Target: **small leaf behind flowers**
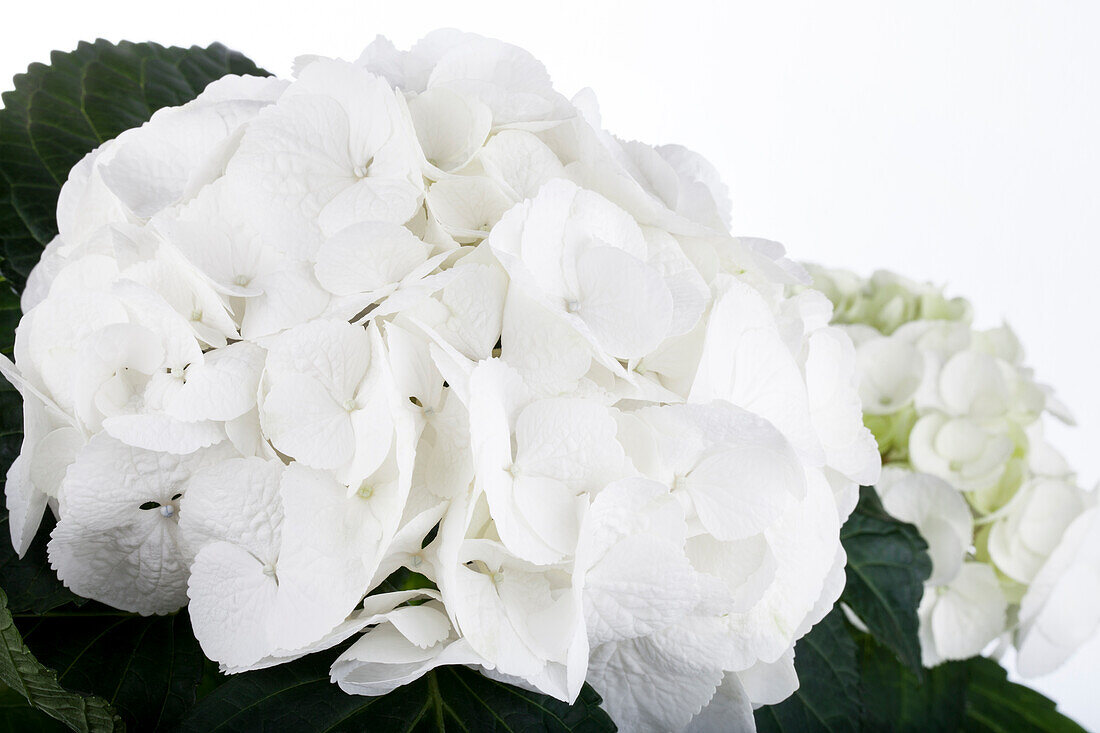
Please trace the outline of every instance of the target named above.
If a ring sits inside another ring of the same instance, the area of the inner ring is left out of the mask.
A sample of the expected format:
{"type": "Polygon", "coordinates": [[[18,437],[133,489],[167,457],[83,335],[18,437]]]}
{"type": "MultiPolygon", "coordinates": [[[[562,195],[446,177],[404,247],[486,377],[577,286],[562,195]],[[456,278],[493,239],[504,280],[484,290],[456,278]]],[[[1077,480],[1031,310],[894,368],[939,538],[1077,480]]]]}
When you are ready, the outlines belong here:
{"type": "Polygon", "coordinates": [[[921,661],[917,610],[923,591],[923,585],[931,573],[931,562],[927,552],[927,545],[914,526],[894,519],[883,508],[873,488],[861,486],[859,504],[841,530],[841,540],[847,554],[846,585],[841,598],[867,627],[876,640],[894,652],[902,662],[915,672],[921,669],[921,661]]]}

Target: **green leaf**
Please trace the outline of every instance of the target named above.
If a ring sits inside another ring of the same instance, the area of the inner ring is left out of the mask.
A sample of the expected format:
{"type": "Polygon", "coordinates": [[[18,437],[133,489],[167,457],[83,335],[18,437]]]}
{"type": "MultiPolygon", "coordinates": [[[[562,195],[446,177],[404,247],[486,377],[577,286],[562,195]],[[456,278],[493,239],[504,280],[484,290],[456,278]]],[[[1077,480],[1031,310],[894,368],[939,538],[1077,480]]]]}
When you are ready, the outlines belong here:
{"type": "Polygon", "coordinates": [[[0,277],[0,352],[11,358],[14,346],[14,332],[21,316],[19,296],[6,280],[0,277]]]}
{"type": "Polygon", "coordinates": [[[864,703],[862,725],[863,731],[888,731],[920,733],[935,733],[959,730],[963,720],[966,695],[967,671],[965,662],[953,662],[942,664],[919,675],[902,665],[894,653],[874,641],[869,635],[859,634],[860,666],[862,699],[864,703]]]}
{"type": "Polygon", "coordinates": [[[27,731],[35,731],[39,733],[67,733],[68,727],[39,710],[30,706],[20,694],[5,685],[0,684],[0,733],[23,733],[27,731]]]}
{"type": "Polygon", "coordinates": [[[212,81],[228,74],[268,74],[242,55],[216,43],[206,48],[163,47],[157,44],[123,42],[116,45],[100,39],[93,44],[82,42],[74,52],[51,54],[51,65],[33,63],[26,73],[14,77],[15,90],[2,94],[4,108],[0,112],[0,257],[0,271],[20,292],[31,268],[37,262],[43,247],[57,234],[56,205],[59,191],[71,168],[88,152],[127,129],[141,125],[159,108],[180,105],[194,98],[212,81]]]}
{"type": "Polygon", "coordinates": [[[57,612],[18,620],[25,642],[40,662],[59,671],[58,682],[67,689],[102,697],[120,713],[129,728],[136,730],[155,730],[176,723],[195,702],[197,689],[205,668],[205,658],[193,634],[186,611],[170,616],[141,616],[123,613],[97,603],[89,603],[83,609],[57,612]]]}
{"type": "Polygon", "coordinates": [[[841,598],[865,624],[875,639],[893,651],[903,663],[915,671],[921,670],[921,662],[917,610],[923,591],[924,582],[931,574],[931,564],[926,544],[914,526],[896,520],[885,512],[873,488],[861,486],[859,504],[841,530],[841,540],[847,554],[846,585],[841,598]]]}
{"type": "Polygon", "coordinates": [[[181,733],[227,733],[237,731],[282,730],[309,733],[317,731],[370,731],[374,733],[425,731],[574,731],[593,733],[616,730],[612,722],[599,705],[599,696],[587,685],[573,707],[549,697],[494,681],[466,667],[442,667],[384,697],[348,696],[329,680],[329,667],[339,651],[311,655],[288,664],[233,676],[201,700],[185,717],[179,729],[181,733]]]}
{"type": "Polygon", "coordinates": [[[36,707],[58,720],[65,722],[74,731],[124,731],[122,720],[105,699],[94,697],[86,697],[65,689],[59,684],[56,672],[42,665],[31,653],[24,643],[8,609],[6,595],[0,589],[0,637],[4,648],[0,653],[0,681],[19,693],[36,707]]]}
{"type": "Polygon", "coordinates": [[[807,731],[827,731],[834,732],[857,731],[860,716],[859,675],[856,644],[849,631],[841,609],[835,608],[805,636],[795,644],[795,665],[800,684],[799,689],[788,699],[777,705],[761,707],[754,713],[759,733],[803,733],[807,731]]]}
{"type": "Polygon", "coordinates": [[[864,706],[861,729],[868,732],[931,733],[962,731],[989,733],[1012,733],[1023,730],[1051,733],[1083,733],[1083,728],[1057,711],[1055,703],[1034,690],[1008,681],[1006,671],[995,661],[981,657],[941,664],[918,675],[901,665],[896,656],[865,634],[859,634],[861,689],[864,706]]]}
{"type": "Polygon", "coordinates": [[[1056,704],[1041,694],[1025,686],[1008,681],[1006,671],[992,659],[976,657],[965,662],[968,679],[966,698],[965,718],[961,730],[974,733],[1014,733],[1021,730],[1040,731],[1047,733],[1084,733],[1084,728],[1056,710],[1056,704]]]}

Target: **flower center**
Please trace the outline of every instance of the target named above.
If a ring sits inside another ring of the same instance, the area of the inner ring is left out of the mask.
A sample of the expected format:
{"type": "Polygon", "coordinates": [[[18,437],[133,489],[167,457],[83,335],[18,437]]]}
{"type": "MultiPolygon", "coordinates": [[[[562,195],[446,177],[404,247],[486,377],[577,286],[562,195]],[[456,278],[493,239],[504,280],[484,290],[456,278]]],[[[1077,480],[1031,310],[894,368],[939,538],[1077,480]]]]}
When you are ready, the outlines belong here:
{"type": "Polygon", "coordinates": [[[374,161],[373,155],[372,157],[368,159],[366,163],[354,167],[353,174],[356,178],[362,179],[368,177],[370,172],[370,169],[374,161]]]}
{"type": "Polygon", "coordinates": [[[369,484],[368,481],[364,480],[356,492],[357,496],[363,499],[370,499],[374,492],[374,487],[369,484]]]}

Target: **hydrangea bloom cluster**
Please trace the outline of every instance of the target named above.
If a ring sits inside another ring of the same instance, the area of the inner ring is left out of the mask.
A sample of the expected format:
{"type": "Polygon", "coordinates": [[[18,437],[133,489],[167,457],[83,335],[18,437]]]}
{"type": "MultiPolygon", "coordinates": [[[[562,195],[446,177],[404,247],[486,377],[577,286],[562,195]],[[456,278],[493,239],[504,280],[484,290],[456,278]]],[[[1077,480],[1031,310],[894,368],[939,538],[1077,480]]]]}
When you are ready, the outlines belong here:
{"type": "Polygon", "coordinates": [[[792,645],[831,609],[845,581],[838,527],[854,506],[859,484],[876,482],[881,461],[861,418],[853,343],[830,323],[831,305],[820,292],[787,293],[809,277],[772,242],[730,236],[727,193],[710,164],[682,147],[623,142],[602,130],[590,93],[569,100],[555,92],[542,65],[516,46],[444,30],[401,52],[380,38],[355,62],[300,58],[294,81],[230,77],[97,149],[74,168],[58,205],[60,232],[29,279],[13,364],[3,368],[25,397],[25,441],[6,483],[13,542],[25,552],[47,506],[58,516],[48,554],[61,579],[77,593],[141,615],[172,612],[186,605],[202,649],[229,673],[277,664],[357,637],[332,667],[332,679],[350,694],[383,695],[439,665],[458,664],[569,701],[589,681],[622,729],[640,731],[752,729],[752,706],[780,701],[796,689],[792,645]],[[404,567],[429,579],[420,590],[384,592],[383,581],[404,567]]]}
{"type": "Polygon", "coordinates": [[[1016,643],[1018,671],[1029,676],[1051,672],[1094,633],[1100,623],[1100,516],[1094,493],[1081,490],[1064,458],[1043,438],[1043,413],[1070,422],[1068,414],[1024,364],[1022,347],[1007,325],[985,331],[972,328],[970,304],[961,299],[945,300],[941,289],[880,271],[867,280],[848,272],[810,267],[815,283],[836,304],[835,318],[855,342],[865,422],[876,436],[885,465],[877,489],[887,511],[917,527],[929,546],[933,569],[918,613],[924,665],[974,656],[996,639],[1016,643]]]}

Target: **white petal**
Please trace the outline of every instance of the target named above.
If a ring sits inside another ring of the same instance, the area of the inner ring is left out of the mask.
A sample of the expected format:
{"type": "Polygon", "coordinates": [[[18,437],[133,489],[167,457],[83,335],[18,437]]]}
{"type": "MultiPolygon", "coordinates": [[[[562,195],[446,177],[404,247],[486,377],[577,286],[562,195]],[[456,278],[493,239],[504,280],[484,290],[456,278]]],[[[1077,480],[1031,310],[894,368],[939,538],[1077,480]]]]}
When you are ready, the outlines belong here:
{"type": "Polygon", "coordinates": [[[1005,630],[1007,602],[1001,590],[999,582],[990,566],[974,562],[965,562],[956,577],[936,601],[931,617],[931,628],[935,642],[935,648],[939,655],[946,659],[965,659],[980,653],[982,649],[1005,630]]]}
{"type": "Polygon", "coordinates": [[[189,187],[192,177],[199,173],[208,157],[219,154],[219,145],[241,124],[258,112],[263,103],[241,100],[205,104],[193,104],[159,110],[150,121],[118,138],[109,162],[100,169],[107,185],[136,216],[146,218],[181,199],[189,187]]]}
{"type": "Polygon", "coordinates": [[[617,542],[585,576],[585,617],[591,644],[596,645],[644,636],[674,624],[697,605],[698,599],[694,573],[682,549],[667,539],[650,536],[632,536],[617,542]]]}
{"type": "Polygon", "coordinates": [[[278,379],[266,394],[260,416],[264,433],[279,451],[312,467],[333,469],[343,465],[353,457],[355,445],[353,428],[350,414],[318,380],[306,375],[288,374],[278,379]]]}
{"type": "Polygon", "coordinates": [[[537,393],[550,396],[574,390],[577,382],[587,371],[592,361],[591,346],[562,318],[523,294],[519,287],[509,287],[502,322],[502,359],[523,376],[525,382],[537,393]]]}
{"type": "Polygon", "coordinates": [[[565,178],[565,170],[559,159],[544,142],[532,133],[519,130],[503,130],[493,136],[480,152],[478,157],[487,174],[504,187],[515,200],[533,198],[544,183],[554,178],[565,178]]]}
{"type": "Polygon", "coordinates": [[[13,547],[20,558],[25,554],[36,535],[49,498],[45,493],[36,490],[30,478],[29,460],[21,455],[15,458],[6,475],[5,494],[10,534],[13,547]]]}
{"type": "Polygon", "coordinates": [[[431,186],[426,195],[429,210],[437,219],[444,230],[462,242],[477,241],[484,237],[513,203],[493,180],[479,176],[457,176],[438,181],[431,186]]]}
{"type": "Polygon", "coordinates": [[[180,502],[180,534],[190,554],[195,555],[207,542],[223,540],[242,547],[264,562],[276,562],[280,543],[283,512],[279,495],[279,487],[284,467],[280,461],[255,458],[235,458],[200,469],[192,474],[184,488],[184,495],[180,502]]]}
{"type": "Polygon", "coordinates": [[[371,630],[342,654],[332,666],[332,678],[346,693],[368,695],[383,695],[415,680],[435,667],[451,664],[473,665],[486,664],[485,660],[473,651],[465,640],[461,639],[445,644],[441,643],[424,652],[409,641],[393,625],[383,623],[371,630]]]}
{"type": "Polygon", "coordinates": [[[778,334],[774,316],[764,299],[748,286],[738,281],[726,280],[722,293],[712,308],[699,370],[691,390],[690,402],[705,402],[715,398],[727,400],[772,422],[811,464],[823,462],[823,450],[813,428],[806,385],[797,364],[778,334]]]}
{"type": "Polygon", "coordinates": [[[1094,507],[1080,516],[1066,531],[1063,539],[1034,579],[1020,606],[1020,628],[1017,639],[1018,654],[1017,663],[1020,674],[1031,677],[1044,674],[1057,668],[1092,635],[1100,624],[1100,554],[1097,527],[1100,511],[1094,507]]]}
{"type": "Polygon", "coordinates": [[[408,106],[420,145],[428,164],[443,171],[453,171],[465,165],[481,147],[489,133],[492,122],[492,112],[478,100],[457,94],[445,88],[430,89],[408,100],[408,106]]]}
{"type": "Polygon", "coordinates": [[[792,488],[803,484],[802,469],[785,443],[769,445],[761,442],[734,446],[723,446],[713,449],[703,456],[692,471],[679,484],[691,497],[701,522],[713,536],[722,540],[744,539],[763,531],[782,514],[792,496],[792,488]]]}
{"type": "Polygon", "coordinates": [[[268,374],[275,380],[285,374],[300,374],[314,379],[331,391],[334,397],[342,400],[353,397],[371,362],[371,340],[365,329],[340,321],[314,321],[289,330],[267,344],[268,356],[266,367],[268,374]]]}
{"type": "Polygon", "coordinates": [[[315,270],[320,283],[331,292],[337,295],[368,293],[399,282],[427,259],[428,247],[404,227],[379,220],[357,224],[343,230],[326,240],[317,253],[315,270]]]}
{"type": "Polygon", "coordinates": [[[36,490],[50,497],[57,497],[67,469],[73,462],[86,441],[84,437],[76,428],[65,426],[56,429],[48,433],[34,445],[33,453],[30,458],[30,478],[36,490]]]}
{"type": "Polygon", "coordinates": [[[619,728],[640,733],[659,733],[684,729],[692,718],[711,700],[724,676],[720,668],[703,668],[675,654],[668,655],[669,650],[652,636],[629,641],[604,645],[593,650],[589,670],[589,680],[604,700],[604,705],[619,728]]]}
{"type": "Polygon", "coordinates": [[[260,274],[250,281],[250,287],[260,291],[259,295],[248,298],[244,306],[244,313],[241,323],[241,336],[246,339],[255,339],[297,326],[319,316],[330,302],[330,295],[317,283],[307,262],[286,263],[277,269],[260,274]]]}
{"type": "Polygon", "coordinates": [[[214,421],[182,422],[163,414],[136,414],[111,417],[104,420],[103,427],[106,434],[128,445],[152,451],[160,451],[183,455],[221,443],[226,437],[223,427],[214,421]]]}
{"type": "Polygon", "coordinates": [[[773,663],[759,662],[748,669],[736,673],[753,705],[773,705],[782,702],[799,688],[799,680],[794,665],[794,651],[793,647],[773,663]]]}
{"type": "Polygon", "coordinates": [[[572,111],[565,99],[553,91],[548,74],[542,64],[521,48],[495,40],[469,34],[461,42],[441,56],[429,75],[427,83],[428,88],[444,86],[462,93],[475,95],[492,110],[494,126],[519,123],[533,123],[536,127],[572,116],[572,111]]]}
{"type": "Polygon", "coordinates": [[[266,355],[264,350],[252,343],[242,341],[206,353],[203,363],[189,367],[184,373],[184,384],[172,397],[166,408],[173,417],[186,421],[214,420],[219,421],[233,420],[255,407],[257,390],[266,355]]]}
{"type": "Polygon", "coordinates": [[[392,511],[377,517],[375,507],[384,508],[385,498],[380,493],[365,499],[355,494],[348,498],[347,488],[324,473],[293,464],[285,471],[281,491],[284,509],[283,538],[277,569],[280,585],[279,612],[273,619],[272,633],[281,648],[292,649],[314,642],[337,626],[353,611],[367,590],[381,556],[380,543],[386,530],[383,521],[396,525],[403,507],[403,501],[392,511]]]}
{"type": "Polygon", "coordinates": [[[860,369],[860,396],[867,414],[890,414],[904,407],[912,401],[924,377],[924,359],[922,354],[911,344],[899,338],[884,337],[871,340],[860,345],[857,352],[860,369]]]}
{"type": "Polygon", "coordinates": [[[611,247],[597,247],[583,254],[577,264],[578,303],[573,310],[591,330],[598,344],[614,357],[627,359],[640,357],[653,350],[669,333],[673,312],[672,295],[660,274],[633,257],[611,247]]]}
{"type": "Polygon", "coordinates": [[[368,177],[357,181],[341,191],[324,206],[318,218],[322,233],[329,236],[362,222],[375,220],[402,224],[414,216],[421,202],[421,191],[407,180],[368,177]]]}
{"type": "Polygon", "coordinates": [[[215,541],[202,548],[195,560],[188,585],[189,613],[196,637],[207,656],[229,667],[247,667],[271,653],[274,648],[268,630],[268,622],[275,606],[279,586],[273,574],[265,571],[265,563],[242,546],[223,541],[215,541]],[[234,589],[231,595],[225,594],[228,588],[234,589]]]}
{"type": "Polygon", "coordinates": [[[709,703],[693,718],[684,733],[755,733],[756,727],[753,715],[753,700],[749,695],[739,675],[727,672],[709,703]]]}
{"type": "Polygon", "coordinates": [[[566,398],[553,398],[536,401],[519,412],[515,427],[516,452],[515,471],[525,475],[550,477],[563,481],[575,492],[597,490],[618,476],[623,459],[622,449],[616,441],[617,425],[605,407],[587,400],[566,398]]]}
{"type": "Polygon", "coordinates": [[[74,592],[121,609],[144,614],[172,612],[185,603],[189,559],[180,542],[176,502],[190,476],[199,469],[229,457],[229,452],[217,448],[199,451],[187,456],[151,452],[126,446],[102,434],[93,438],[83,449],[65,477],[60,502],[61,519],[53,533],[48,549],[51,564],[61,579],[74,592]]]}
{"type": "Polygon", "coordinates": [[[932,585],[940,585],[951,581],[957,573],[964,556],[972,542],[973,522],[971,510],[961,494],[942,479],[927,474],[907,473],[891,483],[888,492],[882,496],[883,506],[892,516],[915,525],[929,544],[933,565],[933,574],[929,581],[932,585]]]}
{"type": "Polygon", "coordinates": [[[848,336],[841,330],[834,328],[823,328],[812,333],[808,339],[808,350],[804,368],[813,425],[825,451],[826,464],[847,478],[862,485],[875,485],[878,480],[881,462],[875,438],[864,425],[862,417],[863,409],[856,386],[855,351],[848,336]]]}

